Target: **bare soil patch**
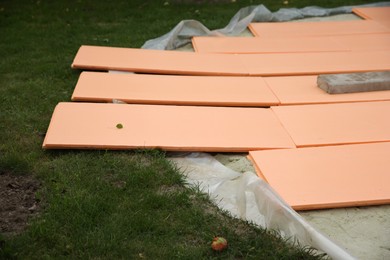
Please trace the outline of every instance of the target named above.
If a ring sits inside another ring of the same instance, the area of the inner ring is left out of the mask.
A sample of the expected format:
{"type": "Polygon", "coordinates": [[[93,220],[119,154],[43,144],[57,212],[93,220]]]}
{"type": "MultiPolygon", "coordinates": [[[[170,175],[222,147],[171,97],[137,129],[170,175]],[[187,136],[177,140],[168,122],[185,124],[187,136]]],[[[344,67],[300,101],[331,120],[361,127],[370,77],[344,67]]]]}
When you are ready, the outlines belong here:
{"type": "Polygon", "coordinates": [[[36,197],[36,193],[40,186],[40,184],[32,175],[15,175],[8,173],[0,173],[0,231],[3,235],[8,236],[20,233],[26,228],[29,218],[38,213],[40,208],[39,200],[36,197]]]}

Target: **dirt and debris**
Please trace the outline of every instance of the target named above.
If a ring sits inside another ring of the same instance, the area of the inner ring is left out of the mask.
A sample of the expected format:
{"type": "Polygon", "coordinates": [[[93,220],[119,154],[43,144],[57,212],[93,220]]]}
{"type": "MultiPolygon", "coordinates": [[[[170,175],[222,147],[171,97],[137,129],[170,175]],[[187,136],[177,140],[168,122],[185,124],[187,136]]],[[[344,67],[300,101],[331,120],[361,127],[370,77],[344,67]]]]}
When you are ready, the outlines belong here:
{"type": "Polygon", "coordinates": [[[37,199],[36,194],[40,187],[40,182],[30,175],[17,175],[9,173],[0,173],[0,233],[5,236],[9,236],[21,233],[26,228],[29,219],[39,213],[40,209],[40,201],[37,199]]]}

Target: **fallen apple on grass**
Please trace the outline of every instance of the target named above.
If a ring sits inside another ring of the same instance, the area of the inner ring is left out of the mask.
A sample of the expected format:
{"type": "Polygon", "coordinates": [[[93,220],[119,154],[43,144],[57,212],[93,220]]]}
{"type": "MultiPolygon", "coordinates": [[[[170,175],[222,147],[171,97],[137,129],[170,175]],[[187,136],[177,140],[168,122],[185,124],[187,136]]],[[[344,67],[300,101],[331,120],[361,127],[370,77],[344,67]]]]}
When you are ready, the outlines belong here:
{"type": "Polygon", "coordinates": [[[213,241],[212,242],[211,246],[214,251],[221,251],[225,250],[228,246],[227,240],[225,238],[216,236],[218,237],[214,237],[213,241]]]}

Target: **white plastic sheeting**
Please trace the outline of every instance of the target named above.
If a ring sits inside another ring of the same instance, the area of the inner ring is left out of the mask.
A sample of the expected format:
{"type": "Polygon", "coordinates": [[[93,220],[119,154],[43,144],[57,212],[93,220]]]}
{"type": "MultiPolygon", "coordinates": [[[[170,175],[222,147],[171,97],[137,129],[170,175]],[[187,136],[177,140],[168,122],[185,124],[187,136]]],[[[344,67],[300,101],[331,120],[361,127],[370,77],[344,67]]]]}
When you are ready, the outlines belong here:
{"type": "Polygon", "coordinates": [[[183,172],[188,184],[193,187],[198,187],[200,191],[209,194],[210,198],[218,207],[231,213],[232,216],[252,222],[264,228],[278,230],[284,238],[293,238],[294,241],[298,241],[300,245],[312,247],[326,253],[334,259],[354,259],[350,254],[315,229],[287,204],[279,196],[268,184],[252,172],[238,173],[226,167],[209,154],[203,153],[191,153],[185,156],[172,156],[168,158],[183,172]]]}
{"type": "MultiPolygon", "coordinates": [[[[149,40],[141,47],[147,49],[173,50],[178,48],[191,42],[191,38],[195,36],[203,36],[207,35],[212,36],[223,35],[227,36],[240,35],[247,27],[250,22],[276,22],[287,21],[311,17],[320,17],[340,14],[351,13],[353,6],[345,6],[334,8],[324,8],[315,6],[311,6],[299,9],[295,8],[283,8],[273,13],[267,9],[264,5],[259,5],[241,8],[231,19],[227,26],[223,28],[214,30],[210,30],[200,22],[195,20],[184,20],[180,22],[168,33],[157,38],[149,40]]],[[[368,4],[359,6],[390,6],[390,2],[381,2],[380,3],[368,4]]]]}

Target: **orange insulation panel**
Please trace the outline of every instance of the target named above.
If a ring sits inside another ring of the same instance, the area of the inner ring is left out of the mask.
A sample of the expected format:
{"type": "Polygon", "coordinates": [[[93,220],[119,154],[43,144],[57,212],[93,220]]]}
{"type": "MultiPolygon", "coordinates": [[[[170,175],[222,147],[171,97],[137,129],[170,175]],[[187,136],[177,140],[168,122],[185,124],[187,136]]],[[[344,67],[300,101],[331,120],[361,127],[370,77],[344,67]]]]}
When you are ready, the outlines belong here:
{"type": "Polygon", "coordinates": [[[248,27],[255,36],[267,38],[278,37],[291,37],[314,36],[332,36],[339,35],[362,34],[370,34],[389,33],[390,29],[374,20],[353,20],[349,21],[337,21],[303,22],[281,22],[251,23],[248,27]]]}
{"type": "Polygon", "coordinates": [[[238,76],[247,75],[247,69],[242,64],[238,64],[237,58],[231,55],[211,54],[205,54],[203,55],[189,52],[175,51],[155,50],[131,48],[105,47],[97,46],[88,46],[82,45],[78,51],[71,68],[81,69],[100,70],[113,70],[162,74],[199,75],[219,75],[238,76]]]}
{"type": "Polygon", "coordinates": [[[375,20],[380,21],[386,20],[390,21],[390,7],[356,7],[352,9],[352,12],[361,17],[365,19],[371,20],[375,20]]]}
{"type": "Polygon", "coordinates": [[[128,149],[157,148],[172,151],[198,151],[221,152],[242,152],[252,150],[284,148],[294,148],[295,146],[293,142],[274,114],[271,109],[257,108],[200,107],[188,106],[140,105],[91,103],[59,103],[55,109],[43,145],[47,149],[64,149],[68,148],[89,149],[128,149]],[[118,123],[123,127],[117,128],[118,123]]]}
{"type": "Polygon", "coordinates": [[[352,102],[383,101],[390,100],[390,91],[377,91],[341,94],[329,94],[317,86],[317,76],[291,76],[287,77],[265,77],[264,79],[270,88],[280,101],[280,105],[289,105],[312,104],[342,103],[352,102]]]}
{"type": "Polygon", "coordinates": [[[378,143],[307,148],[260,151],[252,151],[249,156],[255,164],[258,171],[286,202],[296,210],[309,210],[330,208],[377,205],[390,203],[390,190],[388,186],[390,182],[390,166],[388,159],[390,152],[390,143],[378,143]]]}
{"type": "Polygon", "coordinates": [[[390,29],[390,7],[359,7],[357,8],[353,8],[352,11],[359,16],[365,19],[375,21],[386,27],[390,29]]]}
{"type": "Polygon", "coordinates": [[[369,71],[390,70],[390,52],[386,51],[353,52],[305,53],[248,54],[239,54],[235,55],[223,54],[204,54],[174,51],[165,51],[138,49],[88,46],[81,46],[72,64],[72,68],[96,70],[115,70],[163,74],[170,74],[234,76],[273,76],[296,75],[313,75],[331,73],[365,72],[369,71]]]}
{"type": "Polygon", "coordinates": [[[272,39],[257,37],[192,37],[192,43],[196,52],[201,53],[284,53],[307,52],[326,52],[349,51],[350,49],[330,37],[291,37],[287,39],[285,38],[270,38],[272,39]]]}
{"type": "Polygon", "coordinates": [[[390,50],[390,33],[384,33],[382,34],[363,34],[341,35],[334,36],[298,37],[269,38],[257,37],[194,37],[192,41],[195,51],[199,53],[229,53],[233,54],[268,53],[282,53],[317,52],[368,51],[390,50]]]}
{"type": "Polygon", "coordinates": [[[347,144],[351,144],[390,141],[390,101],[380,101],[376,102],[345,103],[335,104],[300,105],[292,106],[285,106],[271,107],[280,121],[292,138],[297,147],[322,146],[347,144]]]}
{"type": "Polygon", "coordinates": [[[82,72],[80,76],[72,97],[72,101],[112,102],[113,98],[127,103],[150,104],[191,105],[232,106],[267,106],[278,105],[279,101],[267,85],[262,77],[244,77],[184,76],[162,75],[104,73],[98,72],[82,72]]]}
{"type": "Polygon", "coordinates": [[[390,51],[369,51],[365,52],[361,52],[338,52],[302,53],[289,53],[267,54],[237,54],[248,67],[249,75],[272,76],[316,75],[323,74],[329,74],[355,72],[383,71],[390,70],[390,51]]]}

